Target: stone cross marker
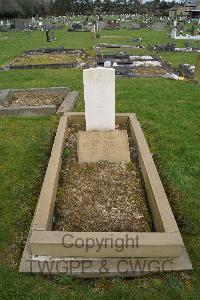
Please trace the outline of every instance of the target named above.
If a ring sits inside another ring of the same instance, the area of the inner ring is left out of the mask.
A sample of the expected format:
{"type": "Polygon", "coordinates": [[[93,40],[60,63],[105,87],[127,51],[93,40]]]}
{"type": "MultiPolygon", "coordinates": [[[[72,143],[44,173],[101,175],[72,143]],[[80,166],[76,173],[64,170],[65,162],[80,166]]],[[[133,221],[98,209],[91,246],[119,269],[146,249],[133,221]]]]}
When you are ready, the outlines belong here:
{"type": "Polygon", "coordinates": [[[88,69],[83,71],[84,93],[85,109],[86,127],[86,131],[97,130],[102,131],[106,131],[115,130],[115,70],[110,68],[105,68],[101,67],[101,68],[88,69]]]}

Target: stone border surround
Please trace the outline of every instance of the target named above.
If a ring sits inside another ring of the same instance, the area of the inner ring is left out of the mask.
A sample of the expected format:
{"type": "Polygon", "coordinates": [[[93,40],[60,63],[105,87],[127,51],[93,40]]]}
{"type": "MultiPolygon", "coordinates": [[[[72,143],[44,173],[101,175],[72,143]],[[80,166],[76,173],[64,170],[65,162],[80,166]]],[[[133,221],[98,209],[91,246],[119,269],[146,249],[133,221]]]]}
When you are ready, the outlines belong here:
{"type": "Polygon", "coordinates": [[[67,87],[52,87],[48,88],[42,88],[20,89],[14,89],[0,90],[0,117],[2,116],[15,115],[44,115],[53,114],[58,113],[56,114],[62,115],[66,112],[73,111],[74,109],[75,104],[79,97],[79,93],[78,91],[74,91],[70,92],[70,89],[67,87]],[[16,92],[22,92],[25,91],[32,91],[35,93],[55,93],[55,95],[63,95],[64,99],[64,100],[58,109],[58,111],[56,105],[52,105],[30,106],[20,106],[16,107],[8,106],[2,106],[3,102],[7,102],[16,92]]]}
{"type": "Polygon", "coordinates": [[[114,239],[124,236],[126,233],[121,232],[117,233],[101,232],[77,232],[73,233],[67,232],[52,231],[52,226],[57,189],[67,128],[69,123],[81,123],[85,122],[85,117],[84,113],[66,113],[61,117],[43,184],[29,234],[20,265],[19,271],[29,273],[44,273],[53,274],[64,273],[67,275],[78,277],[100,277],[121,276],[130,277],[141,276],[149,273],[153,273],[165,271],[181,271],[192,270],[192,266],[186,250],[179,230],[151,154],[139,122],[134,114],[125,113],[121,114],[116,114],[116,124],[128,122],[130,130],[136,146],[138,157],[147,195],[149,207],[154,224],[155,232],[145,233],[128,233],[129,237],[134,239],[138,234],[139,242],[139,248],[132,248],[129,242],[123,252],[116,252],[111,243],[106,244],[101,251],[97,252],[97,244],[85,251],[81,248],[78,249],[74,243],[71,247],[63,247],[63,239],[66,234],[72,234],[75,239],[81,237],[85,244],[88,239],[96,239],[109,238],[112,233],[114,239]],[[108,266],[107,271],[101,272],[102,263],[108,266]],[[144,266],[142,270],[138,264],[144,266]],[[83,273],[83,266],[87,266],[83,273]]]}

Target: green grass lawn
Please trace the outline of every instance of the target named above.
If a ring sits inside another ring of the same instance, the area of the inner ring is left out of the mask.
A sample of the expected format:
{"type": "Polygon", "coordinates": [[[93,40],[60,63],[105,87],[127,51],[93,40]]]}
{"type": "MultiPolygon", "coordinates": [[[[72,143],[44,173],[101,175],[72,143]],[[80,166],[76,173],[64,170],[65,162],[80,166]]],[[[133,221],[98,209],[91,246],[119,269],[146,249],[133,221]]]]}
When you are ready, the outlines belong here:
{"type": "MultiPolygon", "coordinates": [[[[0,41],[0,65],[4,65],[11,61],[18,56],[22,55],[23,51],[27,50],[40,48],[45,47],[54,47],[63,46],[67,48],[83,48],[87,50],[91,50],[94,45],[100,43],[114,43],[136,45],[125,38],[117,38],[113,39],[107,38],[100,38],[94,39],[92,33],[82,32],[83,33],[78,32],[74,33],[73,32],[69,32],[68,33],[66,29],[55,32],[57,39],[54,43],[46,43],[46,36],[44,32],[33,32],[29,35],[25,32],[21,32],[1,33],[0,41]],[[1,37],[8,37],[8,39],[2,39],[1,37]]],[[[147,47],[148,45],[163,44],[171,42],[175,43],[179,47],[183,47],[185,41],[177,40],[176,41],[170,38],[170,32],[166,31],[160,32],[154,32],[149,29],[143,29],[139,30],[115,30],[117,31],[109,30],[103,30],[99,32],[103,36],[129,36],[133,38],[142,38],[142,45],[147,47]]],[[[176,64],[176,58],[179,63],[194,63],[197,54],[191,53],[159,53],[155,55],[166,57],[169,58],[169,62],[176,64]]],[[[150,52],[147,50],[142,50],[137,53],[146,54],[150,52]]]]}
{"type": "Polygon", "coordinates": [[[173,67],[177,69],[180,63],[181,64],[185,63],[189,64],[196,65],[197,58],[199,54],[197,53],[177,53],[171,52],[173,53],[167,52],[159,52],[161,53],[157,53],[163,60],[168,62],[172,64],[173,67]]]}
{"type": "MultiPolygon", "coordinates": [[[[116,111],[121,112],[135,112],[142,125],[159,172],[195,270],[190,273],[174,273],[150,276],[138,279],[107,279],[85,280],[72,279],[64,276],[37,276],[18,274],[19,263],[41,187],[59,118],[54,116],[38,117],[14,117],[0,118],[0,250],[0,299],[150,299],[200,299],[200,195],[199,191],[200,173],[200,124],[199,120],[200,104],[200,86],[190,81],[175,81],[159,78],[150,79],[116,78],[116,111]]],[[[16,71],[0,72],[0,89],[8,88],[67,86],[82,93],[76,108],[77,111],[84,111],[83,94],[82,71],[69,69],[51,70],[42,70],[16,71]]],[[[49,46],[45,41],[45,33],[32,33],[30,37],[23,33],[3,33],[11,38],[4,41],[0,40],[0,63],[4,64],[21,54],[22,50],[49,46]]],[[[91,39],[89,33],[68,33],[61,31],[56,33],[58,40],[53,46],[62,46],[90,49],[93,44],[100,41],[91,39]]],[[[104,31],[103,34],[122,34],[142,37],[147,45],[151,39],[155,43],[166,42],[170,40],[165,32],[158,33],[143,31],[115,31],[110,32],[104,31]]],[[[182,60],[186,62],[195,60],[195,55],[183,54],[167,54],[166,59],[176,65],[182,60]]]]}

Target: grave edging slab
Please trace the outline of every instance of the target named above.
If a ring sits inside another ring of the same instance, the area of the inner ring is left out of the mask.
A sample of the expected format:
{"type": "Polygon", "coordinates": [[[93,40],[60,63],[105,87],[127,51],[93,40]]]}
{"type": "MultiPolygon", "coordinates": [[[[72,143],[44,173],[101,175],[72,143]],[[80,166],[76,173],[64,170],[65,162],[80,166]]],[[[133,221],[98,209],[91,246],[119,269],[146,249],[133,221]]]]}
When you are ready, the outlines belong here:
{"type": "MultiPolygon", "coordinates": [[[[53,257],[56,259],[67,260],[76,260],[80,261],[89,258],[94,264],[93,271],[86,274],[81,274],[80,270],[70,275],[81,277],[99,277],[103,274],[96,273],[97,262],[97,258],[109,260],[108,255],[112,261],[112,265],[117,258],[116,254],[111,249],[98,257],[92,251],[92,256],[84,256],[80,257],[80,252],[67,252],[63,248],[62,239],[58,241],[58,237],[61,233],[51,231],[53,213],[58,182],[59,171],[62,163],[62,153],[64,145],[65,135],[68,121],[84,121],[84,113],[69,113],[61,117],[57,133],[52,150],[51,156],[42,188],[39,200],[34,217],[28,240],[22,259],[20,267],[20,272],[38,272],[37,260],[33,256],[43,257],[47,261],[52,262],[53,257]],[[45,194],[49,185],[52,181],[51,177],[52,175],[54,184],[51,183],[51,189],[49,195],[45,194]],[[26,262],[27,257],[30,259],[28,265],[26,262]]],[[[138,233],[144,242],[140,256],[138,251],[127,251],[125,257],[129,257],[133,255],[130,259],[138,259],[142,262],[145,258],[150,259],[157,259],[160,263],[164,258],[168,259],[170,258],[174,259],[174,265],[162,271],[177,270],[191,270],[192,267],[184,245],[177,225],[172,212],[167,198],[159,202],[160,191],[156,197],[152,197],[151,201],[157,203],[157,213],[152,215],[154,223],[159,222],[155,227],[158,232],[144,233],[138,233]],[[157,249],[154,241],[154,247],[152,243],[153,239],[157,239],[157,249]],[[145,240],[145,235],[150,236],[145,240]],[[162,236],[163,239],[158,239],[162,236]],[[142,254],[144,256],[139,258],[142,254]]],[[[143,158],[143,166],[141,166],[143,174],[148,177],[147,169],[153,167],[155,173],[157,171],[140,126],[134,114],[116,114],[116,121],[119,122],[129,121],[130,128],[132,126],[131,131],[136,131],[133,137],[142,141],[136,144],[138,149],[143,152],[147,146],[149,153],[141,154],[140,162],[143,158]],[[144,168],[145,161],[150,160],[148,168],[144,168]]],[[[151,189],[149,194],[155,193],[156,186],[154,181],[150,180],[151,189]]],[[[127,276],[138,276],[143,274],[140,272],[127,272],[127,276]]],[[[116,272],[109,272],[106,276],[116,275],[116,272]]],[[[159,184],[163,189],[162,193],[166,196],[160,180],[159,184]]],[[[110,233],[93,233],[96,235],[102,235],[110,233]]],[[[145,183],[146,188],[149,189],[149,185],[145,183]]],[[[150,205],[151,209],[155,209],[150,205]]]]}

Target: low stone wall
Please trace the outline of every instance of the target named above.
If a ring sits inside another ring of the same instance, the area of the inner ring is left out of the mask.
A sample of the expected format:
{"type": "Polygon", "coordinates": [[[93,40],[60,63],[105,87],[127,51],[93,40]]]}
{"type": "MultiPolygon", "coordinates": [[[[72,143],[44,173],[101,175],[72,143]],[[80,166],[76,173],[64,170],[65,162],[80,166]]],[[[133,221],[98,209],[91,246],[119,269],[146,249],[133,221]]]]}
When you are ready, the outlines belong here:
{"type": "Polygon", "coordinates": [[[55,114],[56,112],[56,106],[54,105],[47,105],[43,106],[29,106],[11,107],[0,107],[0,118],[1,116],[16,115],[30,116],[39,115],[44,115],[55,114]]]}
{"type": "Polygon", "coordinates": [[[73,111],[77,100],[78,100],[79,96],[79,92],[77,91],[72,91],[74,92],[70,92],[65,98],[63,102],[60,106],[57,112],[57,114],[62,115],[64,115],[65,112],[68,112],[73,111]]]}
{"type": "Polygon", "coordinates": [[[73,68],[78,67],[78,64],[68,63],[58,63],[56,64],[43,64],[25,65],[9,65],[0,68],[1,71],[10,70],[19,70],[36,69],[42,69],[51,68],[55,69],[62,68],[73,68]]]}
{"type": "Polygon", "coordinates": [[[0,90],[0,116],[17,115],[40,115],[55,114],[56,112],[61,115],[65,113],[66,112],[73,111],[74,109],[75,104],[79,96],[79,92],[76,91],[70,92],[70,89],[67,87],[52,87],[48,88],[42,88],[20,89],[12,89],[0,90]],[[30,91],[29,92],[31,91],[38,94],[42,93],[59,95],[63,95],[64,99],[64,100],[58,109],[58,111],[56,105],[23,106],[13,107],[8,105],[10,100],[15,93],[20,92],[24,92],[30,91]]]}

